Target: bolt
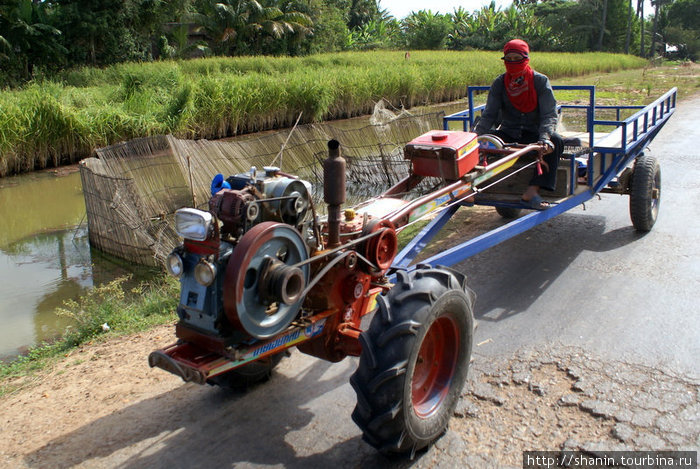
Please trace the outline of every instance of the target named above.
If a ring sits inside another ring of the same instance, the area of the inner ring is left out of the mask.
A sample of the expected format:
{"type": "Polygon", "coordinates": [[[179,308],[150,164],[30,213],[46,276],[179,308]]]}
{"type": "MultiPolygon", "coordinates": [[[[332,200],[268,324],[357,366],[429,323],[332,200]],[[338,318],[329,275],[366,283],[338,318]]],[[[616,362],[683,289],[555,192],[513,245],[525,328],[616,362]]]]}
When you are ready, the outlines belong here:
{"type": "Polygon", "coordinates": [[[362,283],[358,282],[356,284],[354,288],[354,296],[356,299],[361,297],[360,296],[362,295],[363,287],[362,283]]]}

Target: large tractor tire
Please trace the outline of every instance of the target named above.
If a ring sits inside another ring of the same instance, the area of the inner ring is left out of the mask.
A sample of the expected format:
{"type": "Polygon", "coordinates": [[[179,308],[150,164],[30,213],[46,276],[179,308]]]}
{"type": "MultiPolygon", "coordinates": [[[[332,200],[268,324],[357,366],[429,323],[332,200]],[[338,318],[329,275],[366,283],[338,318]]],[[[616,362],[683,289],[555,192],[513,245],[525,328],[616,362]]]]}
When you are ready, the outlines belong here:
{"type": "Polygon", "coordinates": [[[247,364],[226,373],[211,378],[207,380],[208,384],[235,391],[244,391],[254,385],[268,380],[273,370],[279,363],[286,352],[282,352],[247,364]]]}
{"type": "Polygon", "coordinates": [[[661,196],[661,175],[659,163],[656,158],[646,155],[642,155],[636,159],[633,172],[631,179],[630,198],[630,215],[633,225],[637,231],[649,232],[657,220],[661,196]]]}
{"type": "Polygon", "coordinates": [[[367,331],[361,334],[362,351],[357,369],[349,381],[357,393],[357,404],[351,417],[362,431],[364,440],[384,453],[412,453],[430,444],[444,432],[459,398],[467,376],[472,346],[474,323],[472,310],[473,294],[466,286],[466,278],[461,274],[445,268],[420,267],[411,273],[399,272],[397,282],[387,295],[378,298],[378,308],[367,331]]]}

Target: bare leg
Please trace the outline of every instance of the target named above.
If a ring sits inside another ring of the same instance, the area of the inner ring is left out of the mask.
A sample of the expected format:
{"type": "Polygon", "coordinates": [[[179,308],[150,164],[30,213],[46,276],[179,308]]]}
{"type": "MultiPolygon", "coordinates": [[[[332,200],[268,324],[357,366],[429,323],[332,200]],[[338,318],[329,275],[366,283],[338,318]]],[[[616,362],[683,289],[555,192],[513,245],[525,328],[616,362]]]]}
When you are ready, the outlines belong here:
{"type": "Polygon", "coordinates": [[[530,201],[533,198],[538,195],[539,191],[539,186],[530,185],[526,190],[522,196],[522,200],[526,201],[530,201]]]}

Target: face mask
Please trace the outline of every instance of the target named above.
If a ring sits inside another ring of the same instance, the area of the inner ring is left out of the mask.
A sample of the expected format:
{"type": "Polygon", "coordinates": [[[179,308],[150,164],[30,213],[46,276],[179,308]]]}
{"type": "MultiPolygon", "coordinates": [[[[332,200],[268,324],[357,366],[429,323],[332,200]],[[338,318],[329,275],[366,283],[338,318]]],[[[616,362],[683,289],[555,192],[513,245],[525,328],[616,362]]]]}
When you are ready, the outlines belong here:
{"type": "Polygon", "coordinates": [[[529,65],[529,59],[524,59],[518,62],[504,62],[507,73],[511,74],[515,74],[523,72],[529,65]]]}

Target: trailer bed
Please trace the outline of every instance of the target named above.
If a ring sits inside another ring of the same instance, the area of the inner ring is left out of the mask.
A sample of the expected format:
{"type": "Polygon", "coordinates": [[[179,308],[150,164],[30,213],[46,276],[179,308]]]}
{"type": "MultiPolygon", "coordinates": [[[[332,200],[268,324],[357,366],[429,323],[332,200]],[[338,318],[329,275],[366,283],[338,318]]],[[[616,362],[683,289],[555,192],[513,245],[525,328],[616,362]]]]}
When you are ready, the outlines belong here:
{"type": "MultiPolygon", "coordinates": [[[[552,194],[542,194],[551,205],[548,209],[529,213],[495,229],[465,241],[456,246],[422,261],[424,264],[451,266],[551,219],[589,200],[600,192],[629,193],[630,165],[639,157],[675,111],[676,105],[677,89],[673,88],[647,106],[604,106],[595,104],[595,86],[553,86],[554,90],[574,90],[588,94],[588,105],[559,105],[559,113],[565,112],[570,109],[583,110],[586,115],[586,131],[575,134],[580,140],[580,147],[594,141],[583,153],[566,151],[560,165],[565,175],[564,193],[552,194]],[[616,113],[616,120],[596,119],[596,111],[603,111],[616,113]],[[578,159],[584,157],[586,170],[580,171],[578,159]],[[629,117],[622,119],[621,114],[633,112],[629,117]],[[602,127],[611,130],[604,133],[599,131],[602,127]]],[[[488,189],[496,186],[489,180],[485,187],[475,184],[475,198],[446,205],[395,258],[394,264],[395,268],[413,270],[411,264],[416,257],[461,206],[479,205],[517,209],[522,208],[519,203],[520,188],[514,183],[504,193],[488,189]]],[[[469,108],[464,111],[444,117],[444,129],[449,129],[451,123],[460,123],[465,131],[472,129],[477,115],[485,106],[474,107],[474,92],[485,91],[490,88],[481,86],[468,88],[469,108]]],[[[509,185],[506,178],[496,184],[509,185]]],[[[562,174],[558,173],[560,183],[562,174]]]]}

